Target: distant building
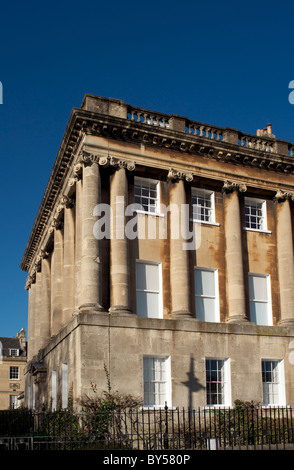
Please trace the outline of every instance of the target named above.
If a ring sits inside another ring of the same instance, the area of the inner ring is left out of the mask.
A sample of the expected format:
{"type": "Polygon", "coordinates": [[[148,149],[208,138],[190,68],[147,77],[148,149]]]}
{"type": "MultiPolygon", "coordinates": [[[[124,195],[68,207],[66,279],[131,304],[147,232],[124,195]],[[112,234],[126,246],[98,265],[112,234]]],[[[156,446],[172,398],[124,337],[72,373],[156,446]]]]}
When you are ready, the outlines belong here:
{"type": "Polygon", "coordinates": [[[173,114],[168,115],[131,106],[122,101],[86,95],[80,109],[73,109],[20,266],[28,273],[26,287],[29,292],[28,331],[28,359],[25,396],[27,406],[66,406],[70,393],[75,405],[83,395],[90,395],[93,382],[101,392],[107,388],[105,365],[114,391],[142,396],[145,406],[233,406],[235,400],[257,401],[264,406],[294,406],[294,262],[293,249],[294,145],[274,137],[270,124],[253,136],[238,130],[208,125],[173,114]]]}
{"type": "Polygon", "coordinates": [[[27,362],[26,349],[26,336],[23,328],[16,336],[15,338],[5,337],[0,337],[0,410],[18,408],[23,402],[21,396],[24,392],[24,370],[27,362]]]}

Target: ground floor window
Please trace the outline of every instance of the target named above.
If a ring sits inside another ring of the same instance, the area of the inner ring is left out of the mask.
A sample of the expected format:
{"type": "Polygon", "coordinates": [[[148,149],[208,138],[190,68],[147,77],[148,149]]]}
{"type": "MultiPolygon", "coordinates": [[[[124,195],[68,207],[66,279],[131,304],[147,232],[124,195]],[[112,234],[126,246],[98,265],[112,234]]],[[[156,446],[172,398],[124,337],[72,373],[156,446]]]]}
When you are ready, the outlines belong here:
{"type": "Polygon", "coordinates": [[[274,360],[262,360],[262,373],[263,395],[263,404],[266,406],[278,406],[276,405],[284,406],[285,404],[284,380],[283,365],[282,361],[274,360]]]}
{"type": "Polygon", "coordinates": [[[52,410],[55,411],[57,407],[57,383],[56,370],[53,370],[52,373],[52,383],[51,385],[52,389],[51,394],[52,392],[52,410]]]}
{"type": "Polygon", "coordinates": [[[208,406],[228,406],[231,404],[230,401],[229,368],[229,359],[206,359],[206,400],[208,406]]]}
{"type": "Polygon", "coordinates": [[[18,408],[19,403],[16,395],[10,395],[9,400],[10,403],[9,404],[10,409],[14,409],[18,408]]]}
{"type": "Polygon", "coordinates": [[[144,391],[144,406],[153,407],[163,407],[166,403],[169,407],[171,404],[170,373],[170,357],[155,357],[147,356],[143,358],[143,369],[144,391]]]}

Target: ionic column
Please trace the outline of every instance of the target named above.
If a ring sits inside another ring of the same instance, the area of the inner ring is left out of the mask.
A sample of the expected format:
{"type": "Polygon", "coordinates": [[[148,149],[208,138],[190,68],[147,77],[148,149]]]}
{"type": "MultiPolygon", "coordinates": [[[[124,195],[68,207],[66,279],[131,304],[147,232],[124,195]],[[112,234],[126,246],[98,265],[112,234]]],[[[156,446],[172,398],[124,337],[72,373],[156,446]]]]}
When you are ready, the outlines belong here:
{"type": "Polygon", "coordinates": [[[244,280],[242,244],[242,233],[239,198],[239,192],[246,192],[246,186],[228,182],[225,182],[223,189],[225,196],[224,200],[225,210],[225,228],[226,250],[225,256],[226,260],[227,293],[228,307],[228,322],[238,322],[247,320],[246,315],[245,285],[244,280]]]}
{"type": "Polygon", "coordinates": [[[39,270],[36,274],[36,288],[35,311],[35,333],[34,348],[33,355],[37,354],[39,350],[46,346],[50,338],[50,321],[51,299],[50,291],[51,277],[51,273],[50,260],[43,257],[44,256],[51,256],[44,253],[39,260],[39,270]]]}
{"type": "Polygon", "coordinates": [[[40,347],[42,348],[46,346],[50,339],[51,310],[51,254],[46,253],[42,259],[41,263],[42,283],[42,288],[41,286],[42,294],[41,304],[40,323],[41,323],[40,332],[41,339],[40,340],[40,347]]]}
{"type": "Polygon", "coordinates": [[[26,287],[28,291],[29,298],[28,299],[28,333],[27,337],[28,339],[28,350],[27,354],[28,360],[29,362],[31,360],[33,356],[35,332],[34,326],[35,322],[35,307],[36,289],[36,285],[33,279],[31,277],[26,287]]]}
{"type": "Polygon", "coordinates": [[[70,199],[64,197],[63,199],[64,207],[64,261],[63,284],[63,325],[66,325],[72,318],[75,308],[75,211],[73,203],[70,199]]]}
{"type": "Polygon", "coordinates": [[[186,225],[186,234],[188,232],[186,224],[189,224],[189,215],[187,211],[186,191],[184,179],[191,181],[192,177],[189,175],[180,175],[180,178],[176,173],[170,172],[168,178],[173,180],[170,195],[170,272],[171,294],[171,314],[173,318],[192,318],[191,307],[190,273],[189,266],[189,251],[184,247],[187,241],[184,237],[183,231],[186,225]]]}
{"type": "Polygon", "coordinates": [[[42,294],[42,274],[38,267],[38,269],[36,273],[36,283],[35,304],[34,327],[34,345],[32,353],[34,357],[38,352],[40,348],[40,339],[41,329],[40,320],[41,310],[42,304],[41,306],[42,294]]]}
{"type": "Polygon", "coordinates": [[[81,304],[81,267],[82,245],[82,179],[78,179],[76,182],[76,188],[75,211],[75,310],[78,311],[78,309],[81,304]]]}
{"type": "Polygon", "coordinates": [[[122,167],[118,167],[111,179],[110,194],[110,204],[113,221],[111,233],[110,270],[110,307],[109,311],[112,313],[127,314],[132,313],[130,307],[130,302],[129,283],[130,279],[129,260],[129,242],[125,233],[126,221],[125,212],[128,202],[128,183],[126,169],[122,167]]]}
{"type": "Polygon", "coordinates": [[[81,294],[80,292],[81,303],[79,307],[80,311],[102,311],[101,300],[101,281],[100,246],[99,241],[94,235],[93,230],[96,219],[93,215],[94,208],[101,202],[101,191],[100,172],[98,164],[94,163],[90,160],[85,160],[83,164],[83,177],[82,214],[81,218],[82,228],[81,265],[81,294]]]}
{"type": "Polygon", "coordinates": [[[51,283],[51,336],[56,335],[60,330],[62,326],[63,298],[63,231],[62,227],[60,223],[56,221],[56,226],[53,228],[54,232],[54,247],[52,255],[51,283]]]}
{"type": "Polygon", "coordinates": [[[280,324],[285,325],[294,326],[294,263],[293,240],[293,236],[290,199],[293,198],[293,195],[278,191],[275,198],[277,202],[276,208],[277,220],[277,247],[278,267],[280,291],[280,303],[281,315],[280,324]]]}

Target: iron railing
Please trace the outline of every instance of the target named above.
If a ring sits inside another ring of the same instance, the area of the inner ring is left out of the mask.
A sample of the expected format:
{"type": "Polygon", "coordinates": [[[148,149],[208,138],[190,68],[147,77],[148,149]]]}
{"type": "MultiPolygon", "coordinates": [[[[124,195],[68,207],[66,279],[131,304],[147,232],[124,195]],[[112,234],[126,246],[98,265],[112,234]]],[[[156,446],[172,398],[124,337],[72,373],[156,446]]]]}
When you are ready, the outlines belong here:
{"type": "Polygon", "coordinates": [[[171,409],[167,407],[160,409],[143,409],[88,411],[75,412],[71,410],[62,410],[38,413],[31,410],[18,410],[0,411],[0,449],[66,449],[70,450],[101,449],[112,450],[116,449],[151,450],[195,450],[226,449],[283,449],[294,448],[294,432],[292,408],[264,408],[251,405],[226,409],[222,408],[196,409],[171,409]]]}

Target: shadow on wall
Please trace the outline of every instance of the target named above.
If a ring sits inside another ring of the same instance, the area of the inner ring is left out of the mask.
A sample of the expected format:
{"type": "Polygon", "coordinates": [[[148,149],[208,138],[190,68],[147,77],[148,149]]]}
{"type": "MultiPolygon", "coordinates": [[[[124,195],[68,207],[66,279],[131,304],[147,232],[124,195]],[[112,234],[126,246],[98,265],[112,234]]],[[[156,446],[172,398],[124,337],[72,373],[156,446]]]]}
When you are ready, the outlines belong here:
{"type": "Polygon", "coordinates": [[[188,389],[189,397],[188,404],[189,408],[192,408],[193,399],[192,401],[193,393],[199,392],[200,390],[206,388],[200,384],[197,377],[195,376],[194,371],[194,359],[191,355],[190,362],[190,368],[188,373],[187,371],[188,378],[189,379],[181,384],[185,385],[188,389]]]}

